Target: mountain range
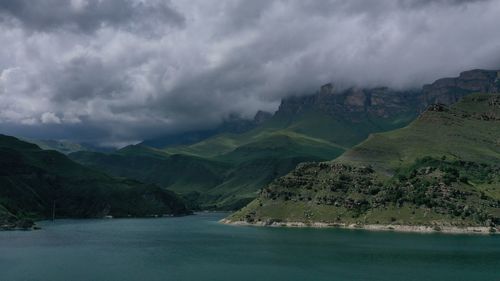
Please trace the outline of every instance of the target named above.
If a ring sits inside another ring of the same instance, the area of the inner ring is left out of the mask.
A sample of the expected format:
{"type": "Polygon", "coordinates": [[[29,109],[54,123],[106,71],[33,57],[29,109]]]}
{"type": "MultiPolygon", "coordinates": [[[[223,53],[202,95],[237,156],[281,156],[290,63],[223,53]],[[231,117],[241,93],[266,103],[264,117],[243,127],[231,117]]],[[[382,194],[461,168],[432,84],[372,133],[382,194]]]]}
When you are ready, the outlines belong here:
{"type": "Polygon", "coordinates": [[[323,86],[317,94],[305,97],[294,97],[284,100],[277,112],[267,118],[258,125],[245,131],[237,133],[226,131],[192,144],[170,145],[163,147],[153,147],[143,144],[126,147],[114,153],[107,154],[84,151],[70,154],[70,158],[82,164],[107,172],[116,176],[127,176],[141,181],[158,184],[181,194],[191,202],[191,206],[203,209],[237,209],[243,206],[257,196],[257,191],[277,177],[284,175],[301,162],[330,160],[340,155],[346,150],[366,138],[370,133],[391,130],[408,124],[418,113],[414,105],[417,97],[414,92],[400,92],[384,89],[335,91],[331,85],[323,86]],[[369,95],[374,100],[372,105],[358,99],[359,95],[369,95]]]}
{"type": "Polygon", "coordinates": [[[275,114],[259,112],[253,120],[231,119],[215,129],[183,133],[145,141],[138,145],[129,146],[112,153],[103,153],[83,151],[70,154],[70,158],[80,163],[116,176],[132,178],[144,182],[157,184],[180,193],[192,208],[233,210],[241,207],[254,199],[261,188],[295,168],[300,162],[333,160],[374,133],[390,131],[406,126],[431,104],[437,103],[451,105],[462,97],[475,92],[495,93],[500,89],[499,71],[472,70],[461,73],[458,77],[440,79],[419,89],[398,90],[385,87],[337,89],[334,84],[326,84],[313,94],[284,98],[275,114]]]}

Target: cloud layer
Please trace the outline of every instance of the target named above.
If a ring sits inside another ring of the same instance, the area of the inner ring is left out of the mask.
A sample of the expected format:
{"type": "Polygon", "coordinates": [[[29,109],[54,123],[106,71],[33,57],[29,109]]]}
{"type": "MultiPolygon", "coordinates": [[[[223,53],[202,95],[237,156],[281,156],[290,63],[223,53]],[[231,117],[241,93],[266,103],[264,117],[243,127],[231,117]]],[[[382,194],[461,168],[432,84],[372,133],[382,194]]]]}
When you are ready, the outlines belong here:
{"type": "Polygon", "coordinates": [[[325,82],[335,81],[344,85],[372,86],[385,85],[401,88],[418,86],[443,76],[453,76],[464,70],[474,68],[500,68],[500,1],[451,1],[384,0],[378,1],[292,0],[288,1],[254,0],[195,0],[191,1],[133,0],[3,0],[0,6],[0,132],[31,137],[71,139],[108,145],[122,145],[169,132],[213,126],[234,112],[250,117],[259,109],[274,110],[282,97],[293,94],[309,93],[325,82]]]}

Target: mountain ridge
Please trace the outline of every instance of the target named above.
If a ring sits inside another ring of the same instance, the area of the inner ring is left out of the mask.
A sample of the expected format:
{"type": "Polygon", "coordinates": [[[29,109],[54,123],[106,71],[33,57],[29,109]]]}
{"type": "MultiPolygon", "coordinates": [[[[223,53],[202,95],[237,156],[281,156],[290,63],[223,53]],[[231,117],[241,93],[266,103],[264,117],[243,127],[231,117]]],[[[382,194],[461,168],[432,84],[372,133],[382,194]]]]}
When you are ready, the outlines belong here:
{"type": "MultiPolygon", "coordinates": [[[[355,122],[356,114],[370,114],[380,117],[387,117],[402,110],[414,111],[415,115],[426,109],[429,105],[439,103],[450,105],[458,101],[462,97],[473,92],[494,93],[500,92],[500,70],[473,69],[461,72],[457,77],[440,78],[429,84],[425,84],[421,87],[408,90],[397,90],[382,86],[369,88],[351,87],[344,89],[337,89],[333,83],[327,83],[320,87],[318,91],[304,95],[287,97],[282,100],[278,109],[273,113],[258,111],[252,120],[233,118],[226,121],[214,130],[186,132],[181,134],[181,140],[184,134],[199,134],[195,140],[188,142],[169,143],[168,145],[191,144],[198,142],[221,133],[243,133],[255,127],[239,125],[247,129],[238,130],[226,128],[231,126],[236,127],[239,122],[249,122],[255,124],[261,124],[276,115],[296,114],[306,109],[312,107],[322,112],[342,118],[348,118],[353,116],[355,122]],[[354,115],[346,117],[349,113],[354,115]],[[202,132],[211,132],[206,134],[202,132]]],[[[155,142],[154,140],[143,141],[143,145],[149,145],[155,142]]],[[[157,148],[166,148],[161,145],[151,145],[157,148]]]]}

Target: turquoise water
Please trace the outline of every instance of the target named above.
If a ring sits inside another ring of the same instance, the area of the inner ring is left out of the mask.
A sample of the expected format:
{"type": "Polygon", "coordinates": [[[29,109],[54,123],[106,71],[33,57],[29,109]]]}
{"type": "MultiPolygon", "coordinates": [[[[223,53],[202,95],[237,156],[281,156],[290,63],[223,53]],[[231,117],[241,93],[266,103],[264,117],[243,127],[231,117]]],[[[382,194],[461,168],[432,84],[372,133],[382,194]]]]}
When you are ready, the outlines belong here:
{"type": "Polygon", "coordinates": [[[299,280],[303,281],[338,280],[449,280],[500,281],[500,236],[445,235],[435,234],[410,234],[332,229],[298,229],[223,226],[216,222],[226,214],[200,214],[195,216],[176,218],[97,220],[68,220],[42,223],[43,230],[28,232],[0,232],[0,280],[4,281],[69,281],[87,280],[91,281],[166,280],[212,280],[216,281],[233,280],[299,280]]]}

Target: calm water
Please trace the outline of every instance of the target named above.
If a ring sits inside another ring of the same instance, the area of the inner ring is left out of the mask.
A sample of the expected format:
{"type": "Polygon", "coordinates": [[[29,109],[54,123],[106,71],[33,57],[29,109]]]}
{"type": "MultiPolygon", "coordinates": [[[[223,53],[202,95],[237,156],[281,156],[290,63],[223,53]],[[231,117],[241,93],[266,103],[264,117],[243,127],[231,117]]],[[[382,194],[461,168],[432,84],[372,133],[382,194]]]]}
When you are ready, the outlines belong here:
{"type": "Polygon", "coordinates": [[[406,234],[328,229],[298,229],[239,227],[221,225],[216,222],[225,214],[201,214],[182,218],[62,221],[42,223],[44,230],[29,232],[0,232],[0,280],[11,281],[23,280],[49,281],[88,280],[94,281],[161,280],[212,280],[216,281],[233,280],[298,280],[302,281],[337,280],[475,280],[500,281],[500,236],[441,235],[437,234],[406,234]]]}

